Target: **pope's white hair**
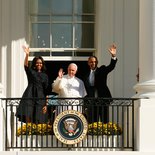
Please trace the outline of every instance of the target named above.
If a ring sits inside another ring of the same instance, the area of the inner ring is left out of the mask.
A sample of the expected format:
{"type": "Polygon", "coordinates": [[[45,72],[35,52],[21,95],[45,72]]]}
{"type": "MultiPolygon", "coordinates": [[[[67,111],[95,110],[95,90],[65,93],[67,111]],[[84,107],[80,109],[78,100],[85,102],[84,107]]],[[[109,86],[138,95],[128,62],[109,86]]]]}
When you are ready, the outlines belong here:
{"type": "Polygon", "coordinates": [[[68,67],[69,68],[71,66],[75,66],[77,72],[78,66],[74,63],[70,63],[68,67]]]}

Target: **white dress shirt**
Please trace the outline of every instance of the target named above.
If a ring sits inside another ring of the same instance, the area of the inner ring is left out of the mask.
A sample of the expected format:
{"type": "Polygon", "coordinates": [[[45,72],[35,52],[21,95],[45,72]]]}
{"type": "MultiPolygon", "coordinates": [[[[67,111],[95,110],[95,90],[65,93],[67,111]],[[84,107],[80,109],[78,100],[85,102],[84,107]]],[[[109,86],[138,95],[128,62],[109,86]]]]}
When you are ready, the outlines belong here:
{"type": "Polygon", "coordinates": [[[89,82],[91,86],[94,86],[95,74],[95,70],[91,70],[90,73],[89,78],[89,82]]]}

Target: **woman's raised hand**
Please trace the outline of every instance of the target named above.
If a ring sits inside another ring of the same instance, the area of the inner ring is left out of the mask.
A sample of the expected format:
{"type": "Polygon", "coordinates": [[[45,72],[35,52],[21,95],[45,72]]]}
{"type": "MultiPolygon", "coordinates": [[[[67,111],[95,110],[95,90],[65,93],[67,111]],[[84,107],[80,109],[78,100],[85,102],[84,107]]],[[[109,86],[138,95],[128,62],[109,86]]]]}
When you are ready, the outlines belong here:
{"type": "Polygon", "coordinates": [[[23,45],[22,47],[25,53],[29,55],[30,50],[28,49],[30,48],[23,45]]]}

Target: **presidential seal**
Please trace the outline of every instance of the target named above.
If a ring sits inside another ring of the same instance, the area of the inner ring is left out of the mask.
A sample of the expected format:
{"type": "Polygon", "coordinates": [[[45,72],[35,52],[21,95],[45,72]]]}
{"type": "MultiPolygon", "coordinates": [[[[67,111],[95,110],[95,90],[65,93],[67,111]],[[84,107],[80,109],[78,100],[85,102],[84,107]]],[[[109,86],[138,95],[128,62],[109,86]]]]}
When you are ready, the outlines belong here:
{"type": "Polygon", "coordinates": [[[85,119],[84,115],[77,111],[73,110],[66,110],[59,114],[56,118],[53,125],[53,129],[54,133],[58,140],[65,144],[74,144],[78,143],[86,136],[88,128],[88,124],[86,118],[85,119]]]}

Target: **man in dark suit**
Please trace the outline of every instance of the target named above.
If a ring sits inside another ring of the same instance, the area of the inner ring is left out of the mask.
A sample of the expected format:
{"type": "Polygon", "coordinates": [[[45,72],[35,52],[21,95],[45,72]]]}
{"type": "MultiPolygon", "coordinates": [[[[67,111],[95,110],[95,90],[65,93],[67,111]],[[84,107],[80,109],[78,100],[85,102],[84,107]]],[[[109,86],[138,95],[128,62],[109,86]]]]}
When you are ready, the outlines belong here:
{"type": "Polygon", "coordinates": [[[107,66],[103,65],[99,67],[96,65],[98,65],[98,61],[97,57],[93,56],[90,56],[88,59],[88,65],[90,69],[89,73],[87,74],[86,75],[84,79],[83,79],[87,93],[88,94],[87,97],[94,97],[92,98],[102,97],[107,99],[102,101],[101,104],[97,101],[99,100],[93,100],[93,102],[90,100],[89,104],[87,103],[89,102],[85,103],[88,104],[87,106],[87,117],[88,123],[96,122],[101,121],[104,123],[107,123],[108,121],[109,116],[107,115],[109,114],[108,109],[108,105],[110,102],[110,100],[107,100],[112,97],[109,89],[107,85],[107,77],[110,72],[114,69],[117,61],[116,54],[116,47],[115,45],[111,45],[109,49],[108,49],[112,57],[111,56],[111,61],[109,65],[107,66]]]}

